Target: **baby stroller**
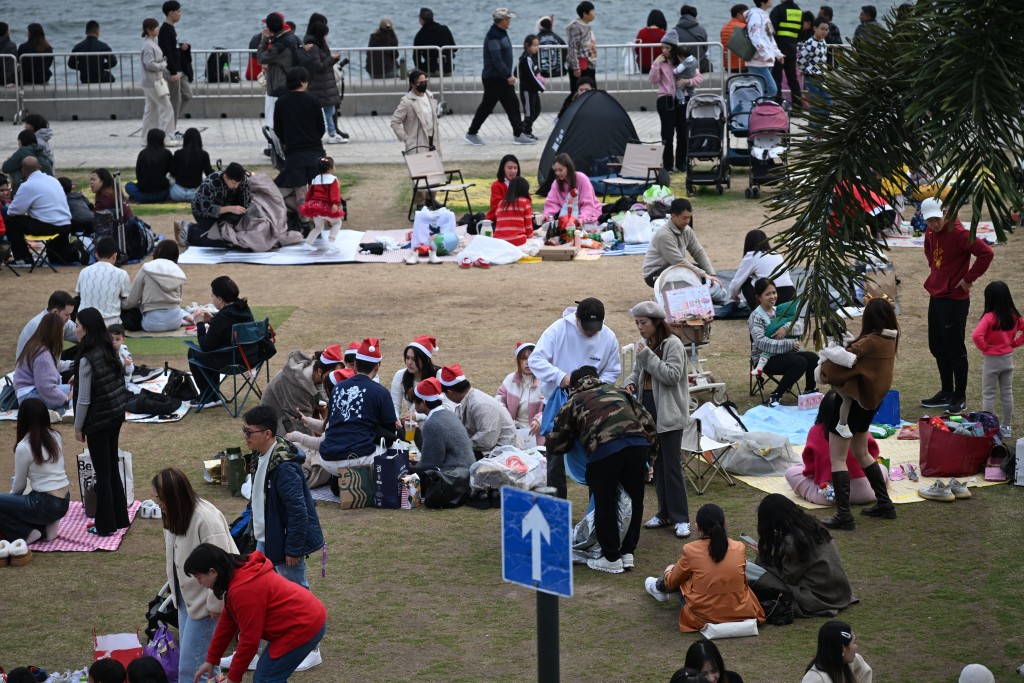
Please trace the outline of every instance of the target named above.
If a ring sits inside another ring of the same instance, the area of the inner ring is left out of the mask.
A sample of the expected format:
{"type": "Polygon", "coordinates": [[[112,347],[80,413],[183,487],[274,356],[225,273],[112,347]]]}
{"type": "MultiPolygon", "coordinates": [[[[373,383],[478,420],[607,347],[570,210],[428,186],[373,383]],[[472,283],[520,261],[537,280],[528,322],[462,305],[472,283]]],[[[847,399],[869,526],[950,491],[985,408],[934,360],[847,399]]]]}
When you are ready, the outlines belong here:
{"type": "MultiPolygon", "coordinates": [[[[763,79],[759,76],[751,74],[739,74],[730,77],[726,82],[728,114],[728,132],[731,137],[746,138],[749,131],[749,115],[756,101],[764,97],[765,87],[763,79]]],[[[726,156],[726,166],[731,167],[749,167],[749,150],[745,145],[740,147],[733,147],[730,139],[727,145],[726,156]]]]}
{"type": "Polygon", "coordinates": [[[672,329],[679,332],[688,346],[689,380],[689,390],[691,398],[691,411],[699,406],[699,394],[707,392],[715,403],[719,404],[727,400],[726,385],[717,381],[707,366],[707,360],[699,357],[698,349],[709,343],[714,315],[714,310],[707,285],[699,274],[686,265],[675,265],[665,269],[656,280],[654,286],[654,299],[665,307],[669,316],[668,323],[672,329]]]}
{"type": "Polygon", "coordinates": [[[701,94],[692,97],[686,105],[687,127],[687,164],[686,187],[688,193],[693,194],[695,185],[714,185],[719,195],[723,194],[723,182],[727,188],[731,185],[727,166],[723,162],[726,134],[727,112],[724,100],[719,95],[701,94]]]}
{"type": "Polygon", "coordinates": [[[783,106],[771,99],[763,98],[756,102],[749,116],[748,147],[750,151],[750,162],[749,185],[745,193],[746,198],[756,198],[760,196],[760,186],[775,184],[785,176],[785,145],[788,141],[789,131],[789,118],[783,106]]]}

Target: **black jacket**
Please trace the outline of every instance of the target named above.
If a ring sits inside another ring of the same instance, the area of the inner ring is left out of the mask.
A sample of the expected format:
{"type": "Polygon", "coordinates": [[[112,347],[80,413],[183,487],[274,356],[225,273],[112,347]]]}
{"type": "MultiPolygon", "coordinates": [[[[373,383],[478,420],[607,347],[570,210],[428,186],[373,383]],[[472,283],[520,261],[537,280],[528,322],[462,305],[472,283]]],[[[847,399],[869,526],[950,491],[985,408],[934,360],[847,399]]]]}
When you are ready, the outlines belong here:
{"type": "MultiPolygon", "coordinates": [[[[90,402],[82,431],[85,434],[90,434],[113,427],[124,421],[129,395],[125,385],[123,367],[94,349],[85,355],[89,362],[92,373],[90,389],[90,402]]],[[[77,405],[79,381],[74,383],[74,401],[77,405]]]]}
{"type": "MultiPolygon", "coordinates": [[[[79,72],[80,82],[84,84],[99,83],[111,83],[116,80],[109,70],[117,65],[118,61],[115,55],[91,55],[80,57],[73,55],[68,58],[68,67],[79,72]]],[[[111,53],[112,51],[109,45],[94,36],[87,36],[84,40],[74,46],[72,53],[111,53]]]]}
{"type": "Polygon", "coordinates": [[[164,191],[170,186],[166,174],[171,171],[173,158],[171,153],[167,148],[155,149],[144,148],[137,156],[136,169],[136,180],[139,191],[145,193],[152,193],[164,191]]]}
{"type": "Polygon", "coordinates": [[[22,60],[22,83],[28,85],[48,83],[53,74],[52,67],[54,59],[52,55],[52,49],[46,52],[40,52],[32,45],[26,42],[20,45],[17,52],[18,56],[38,54],[42,56],[22,60]]]}
{"type": "MultiPolygon", "coordinates": [[[[414,38],[414,47],[443,47],[456,45],[455,40],[448,26],[432,21],[423,25],[414,38]]],[[[414,61],[417,68],[432,76],[439,76],[438,55],[435,50],[414,50],[414,61]]],[[[441,57],[441,65],[444,75],[450,75],[452,71],[452,60],[454,53],[458,50],[450,49],[442,52],[441,57]]]]}
{"type": "MultiPolygon", "coordinates": [[[[16,83],[16,78],[17,60],[4,59],[0,64],[0,85],[3,85],[16,83]]],[[[0,37],[0,55],[10,55],[16,58],[18,53],[17,45],[8,37],[0,37]]]]}
{"type": "Polygon", "coordinates": [[[274,117],[274,129],[287,155],[293,151],[308,150],[322,150],[321,139],[325,132],[325,125],[322,108],[317,98],[307,92],[291,91],[279,98],[275,106],[274,117]]]}
{"type": "Polygon", "coordinates": [[[199,188],[205,176],[211,175],[213,172],[208,151],[183,148],[174,152],[170,172],[179,186],[190,189],[199,188]]]}
{"type": "Polygon", "coordinates": [[[521,92],[544,92],[545,88],[541,81],[541,77],[536,57],[530,55],[523,51],[519,59],[517,69],[517,76],[519,83],[521,92]]]}
{"type": "Polygon", "coordinates": [[[166,59],[168,72],[172,75],[179,74],[182,70],[182,63],[181,52],[178,45],[176,30],[172,24],[165,22],[160,27],[158,38],[158,44],[166,59]]]}
{"type": "Polygon", "coordinates": [[[197,343],[204,352],[209,352],[230,346],[232,342],[232,328],[234,324],[255,321],[252,312],[247,302],[243,300],[227,304],[214,315],[208,325],[197,325],[197,343]]]}

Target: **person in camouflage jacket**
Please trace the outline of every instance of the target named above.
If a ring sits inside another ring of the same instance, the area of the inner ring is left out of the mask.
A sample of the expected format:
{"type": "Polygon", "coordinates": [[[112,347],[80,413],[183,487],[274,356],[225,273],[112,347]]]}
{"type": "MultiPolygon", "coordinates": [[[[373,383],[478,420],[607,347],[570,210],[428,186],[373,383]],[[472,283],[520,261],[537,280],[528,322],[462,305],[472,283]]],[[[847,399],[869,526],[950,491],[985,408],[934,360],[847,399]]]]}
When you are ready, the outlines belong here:
{"type": "Polygon", "coordinates": [[[579,439],[587,457],[586,480],[595,504],[595,531],[603,556],[587,561],[590,568],[611,573],[620,573],[634,566],[633,554],[638,541],[643,515],[644,488],[649,455],[656,441],[655,421],[645,408],[622,389],[601,381],[597,369],[591,366],[583,366],[572,373],[570,381],[571,394],[556,416],[553,428],[547,438],[546,446],[549,457],[558,457],[569,451],[575,440],[579,439]],[[631,499],[633,508],[629,527],[620,542],[617,508],[620,485],[631,499]]]}

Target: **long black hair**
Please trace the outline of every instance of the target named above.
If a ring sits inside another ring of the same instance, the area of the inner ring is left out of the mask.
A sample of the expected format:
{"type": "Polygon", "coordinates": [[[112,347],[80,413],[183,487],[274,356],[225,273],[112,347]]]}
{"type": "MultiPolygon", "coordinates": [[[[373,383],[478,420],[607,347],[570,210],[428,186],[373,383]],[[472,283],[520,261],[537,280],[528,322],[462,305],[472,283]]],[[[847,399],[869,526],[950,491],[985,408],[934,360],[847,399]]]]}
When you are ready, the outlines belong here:
{"type": "Polygon", "coordinates": [[[501,205],[508,207],[514,207],[520,198],[530,199],[529,184],[525,177],[520,175],[512,179],[509,183],[507,193],[501,205]]]}
{"type": "Polygon", "coordinates": [[[146,655],[135,659],[130,662],[126,670],[127,683],[169,683],[168,676],[161,663],[155,657],[146,655]]]}
{"type": "Polygon", "coordinates": [[[791,537],[799,563],[807,562],[815,546],[828,542],[832,539],[826,528],[815,518],[799,508],[788,498],[780,494],[769,494],[762,499],[757,511],[758,527],[758,551],[762,561],[777,568],[781,568],[785,559],[785,537],[791,537]]]}
{"type": "Polygon", "coordinates": [[[516,163],[518,170],[517,174],[521,175],[522,166],[517,157],[512,154],[506,154],[501,159],[497,171],[497,181],[504,181],[505,179],[504,169],[507,162],[512,161],[516,163]]]}
{"type": "Polygon", "coordinates": [[[862,317],[862,330],[857,340],[871,334],[879,334],[886,329],[897,330],[896,344],[898,350],[899,336],[899,326],[894,309],[887,299],[878,297],[872,299],[864,306],[862,317]]]}
{"type": "Polygon", "coordinates": [[[726,671],[721,653],[715,644],[710,640],[702,639],[696,641],[688,648],[683,666],[700,672],[708,660],[712,661],[715,668],[719,674],[718,683],[729,683],[729,677],[726,671]]]}
{"type": "Polygon", "coordinates": [[[1014,303],[1008,286],[1005,282],[997,280],[989,283],[984,290],[984,313],[992,313],[996,319],[996,325],[994,329],[1002,331],[1009,331],[1015,329],[1021,316],[1014,303]]]}
{"type": "Polygon", "coordinates": [[[212,589],[215,596],[219,599],[223,599],[236,570],[244,566],[249,559],[249,555],[242,555],[232,554],[215,545],[208,543],[200,543],[192,552],[185,561],[183,568],[186,575],[191,577],[199,573],[208,573],[212,570],[217,571],[217,578],[212,589]]]}
{"type": "Polygon", "coordinates": [[[109,364],[119,373],[123,372],[121,363],[113,344],[112,338],[108,330],[101,313],[95,308],[90,307],[79,311],[76,318],[76,322],[85,329],[85,334],[78,344],[75,365],[75,386],[78,387],[78,376],[81,359],[95,352],[95,357],[109,364]]]}
{"type": "Polygon", "coordinates": [[[22,401],[18,408],[15,448],[27,436],[29,445],[33,459],[36,464],[41,464],[45,462],[57,462],[61,455],[61,449],[57,439],[58,434],[51,426],[49,411],[43,401],[38,398],[29,398],[22,401]]]}
{"type": "MultiPolygon", "coordinates": [[[[403,350],[403,365],[404,363],[405,354],[412,350],[416,359],[416,363],[420,367],[421,379],[428,379],[437,375],[438,369],[432,364],[432,359],[425,354],[421,349],[415,346],[409,345],[403,350]]],[[[410,401],[412,400],[410,392],[416,383],[412,373],[406,368],[402,377],[403,393],[410,401]]]]}
{"type": "Polygon", "coordinates": [[[813,666],[826,675],[835,683],[854,683],[854,677],[850,667],[843,659],[843,649],[853,641],[853,631],[849,624],[838,620],[830,620],[819,628],[817,650],[815,656],[804,671],[809,671],[813,666]]]}
{"type": "Polygon", "coordinates": [[[708,503],[700,507],[696,516],[696,523],[702,537],[709,539],[709,554],[715,563],[721,562],[725,557],[728,550],[728,539],[725,529],[725,517],[723,509],[717,505],[708,503]]]}
{"type": "Polygon", "coordinates": [[[663,12],[658,9],[652,9],[648,15],[645,26],[655,26],[664,31],[668,29],[667,20],[663,12]]]}
{"type": "Polygon", "coordinates": [[[746,235],[744,240],[743,251],[744,254],[752,252],[764,252],[766,253],[771,251],[771,247],[769,239],[764,231],[759,229],[751,229],[746,235]]]}

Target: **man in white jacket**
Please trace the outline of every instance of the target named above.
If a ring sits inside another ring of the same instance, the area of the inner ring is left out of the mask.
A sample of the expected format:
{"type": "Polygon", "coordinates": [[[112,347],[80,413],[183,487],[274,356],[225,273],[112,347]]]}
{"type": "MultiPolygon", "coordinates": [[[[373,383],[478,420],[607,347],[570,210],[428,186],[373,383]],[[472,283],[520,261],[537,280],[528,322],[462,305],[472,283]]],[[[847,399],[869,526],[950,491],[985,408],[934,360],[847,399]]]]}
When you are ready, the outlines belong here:
{"type": "MultiPolygon", "coordinates": [[[[567,308],[562,317],[546,329],[529,358],[529,365],[540,382],[542,395],[546,403],[557,390],[568,390],[571,372],[580,366],[591,365],[597,368],[602,382],[615,384],[620,374],[619,346],[615,333],[603,324],[605,313],[603,302],[595,298],[586,298],[567,308]]],[[[567,498],[567,488],[563,458],[557,457],[548,459],[548,485],[556,489],[559,497],[567,498]]]]}

